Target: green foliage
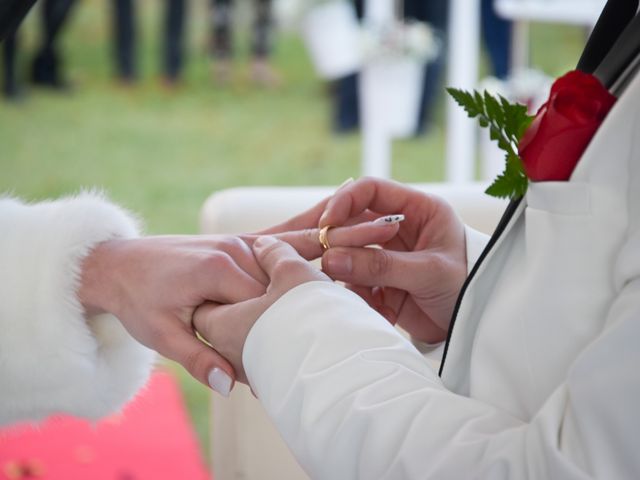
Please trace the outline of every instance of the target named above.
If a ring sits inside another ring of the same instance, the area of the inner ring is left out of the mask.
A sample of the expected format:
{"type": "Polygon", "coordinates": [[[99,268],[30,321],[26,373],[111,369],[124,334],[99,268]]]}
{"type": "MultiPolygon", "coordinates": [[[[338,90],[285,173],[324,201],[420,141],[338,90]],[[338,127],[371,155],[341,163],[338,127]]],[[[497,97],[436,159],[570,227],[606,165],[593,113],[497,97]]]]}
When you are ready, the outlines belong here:
{"type": "Polygon", "coordinates": [[[452,97],[466,112],[470,118],[477,118],[481,127],[489,129],[490,138],[498,143],[499,148],[505,152],[505,169],[485,192],[489,195],[502,198],[518,198],[523,196],[527,191],[528,180],[525,174],[522,161],[518,153],[518,143],[534,117],[528,115],[526,106],[518,104],[513,104],[500,95],[496,98],[486,91],[482,94],[476,90],[472,93],[454,88],[447,88],[447,91],[452,97]]]}

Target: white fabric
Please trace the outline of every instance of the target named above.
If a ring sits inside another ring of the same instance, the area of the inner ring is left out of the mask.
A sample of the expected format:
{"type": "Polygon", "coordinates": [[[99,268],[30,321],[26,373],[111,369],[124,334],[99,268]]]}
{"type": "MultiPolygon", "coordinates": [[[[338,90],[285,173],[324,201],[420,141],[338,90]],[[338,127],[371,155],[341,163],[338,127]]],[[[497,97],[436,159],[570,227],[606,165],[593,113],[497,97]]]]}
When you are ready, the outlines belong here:
{"type": "Polygon", "coordinates": [[[478,231],[468,226],[465,226],[466,255],[467,257],[467,271],[470,272],[488,243],[490,237],[486,234],[478,231]]]}
{"type": "Polygon", "coordinates": [[[533,479],[640,478],[640,458],[637,454],[640,398],[640,347],[640,168],[640,76],[634,80],[593,139],[569,182],[535,183],[469,287],[456,321],[442,380],[415,349],[358,298],[335,284],[313,282],[289,292],[258,320],[246,343],[243,360],[251,385],[300,463],[314,479],[433,478],[533,479]]]}
{"type": "Polygon", "coordinates": [[[76,296],[82,260],[96,244],[114,237],[135,237],[138,233],[136,222],[129,214],[95,194],[86,193],[75,197],[29,205],[12,198],[0,198],[0,425],[21,420],[38,420],[55,413],[68,413],[94,419],[116,411],[146,382],[153,362],[153,353],[133,339],[115,317],[106,314],[87,319],[76,296]]]}

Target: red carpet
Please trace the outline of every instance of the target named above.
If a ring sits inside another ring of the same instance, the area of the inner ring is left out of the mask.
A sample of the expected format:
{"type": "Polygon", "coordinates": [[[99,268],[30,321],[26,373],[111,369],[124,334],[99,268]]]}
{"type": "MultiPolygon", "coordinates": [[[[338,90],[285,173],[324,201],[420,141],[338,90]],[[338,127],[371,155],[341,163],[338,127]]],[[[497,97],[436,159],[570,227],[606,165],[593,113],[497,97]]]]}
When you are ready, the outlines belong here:
{"type": "Polygon", "coordinates": [[[203,480],[210,477],[201,458],[196,438],[191,426],[176,382],[168,373],[156,372],[147,387],[120,415],[106,419],[96,424],[68,417],[50,419],[40,426],[18,425],[0,430],[0,480],[30,479],[55,480],[203,480]]]}

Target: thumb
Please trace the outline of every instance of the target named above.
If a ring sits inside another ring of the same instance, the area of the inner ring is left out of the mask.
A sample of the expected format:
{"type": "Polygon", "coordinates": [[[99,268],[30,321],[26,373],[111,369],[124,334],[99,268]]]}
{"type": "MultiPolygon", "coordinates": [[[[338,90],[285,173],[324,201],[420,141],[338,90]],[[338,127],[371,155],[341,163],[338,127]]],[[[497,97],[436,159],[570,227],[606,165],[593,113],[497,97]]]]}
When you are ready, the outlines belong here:
{"type": "Polygon", "coordinates": [[[268,290],[276,289],[283,292],[288,290],[302,283],[319,280],[329,280],[328,278],[299,255],[297,251],[290,245],[271,236],[262,236],[255,240],[253,247],[254,253],[258,262],[270,279],[270,284],[268,290]]]}
{"type": "Polygon", "coordinates": [[[170,348],[158,352],[179,363],[195,378],[205,385],[224,396],[227,397],[233,387],[235,376],[234,370],[229,362],[211,347],[189,333],[183,332],[170,337],[170,348]]]}
{"type": "Polygon", "coordinates": [[[385,287],[392,287],[409,292],[423,281],[423,277],[429,274],[425,259],[425,255],[421,252],[403,252],[377,248],[351,248],[340,247],[327,250],[322,259],[322,270],[333,279],[356,285],[372,287],[376,286],[385,287]]]}

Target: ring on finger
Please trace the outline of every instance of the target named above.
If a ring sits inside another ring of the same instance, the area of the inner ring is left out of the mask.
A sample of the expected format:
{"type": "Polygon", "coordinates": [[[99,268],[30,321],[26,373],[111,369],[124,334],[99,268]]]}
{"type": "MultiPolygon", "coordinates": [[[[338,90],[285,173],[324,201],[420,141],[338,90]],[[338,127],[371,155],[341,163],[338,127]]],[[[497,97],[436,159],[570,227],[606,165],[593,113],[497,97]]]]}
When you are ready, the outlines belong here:
{"type": "Polygon", "coordinates": [[[323,251],[327,251],[331,247],[328,240],[328,231],[332,228],[334,228],[334,226],[328,225],[323,227],[322,227],[319,232],[318,239],[323,251]]]}

